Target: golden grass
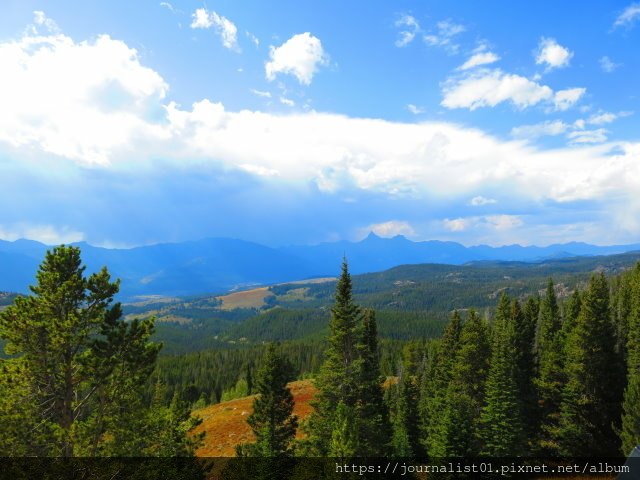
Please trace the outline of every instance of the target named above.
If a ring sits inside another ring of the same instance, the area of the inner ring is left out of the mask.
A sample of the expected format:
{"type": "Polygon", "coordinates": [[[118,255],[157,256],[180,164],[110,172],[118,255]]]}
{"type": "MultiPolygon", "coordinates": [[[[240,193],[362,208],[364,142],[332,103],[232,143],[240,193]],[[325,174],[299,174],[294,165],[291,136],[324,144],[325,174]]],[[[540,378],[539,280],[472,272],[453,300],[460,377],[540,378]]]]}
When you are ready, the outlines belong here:
{"type": "Polygon", "coordinates": [[[261,287],[255,289],[232,293],[227,295],[216,297],[222,301],[220,308],[224,310],[232,310],[236,308],[260,308],[266,305],[264,301],[266,297],[273,295],[269,290],[268,287],[261,287]]]}
{"type": "MultiPolygon", "coordinates": [[[[254,395],[210,406],[195,412],[203,421],[194,431],[194,433],[205,432],[204,443],[197,451],[197,456],[204,457],[230,457],[235,456],[235,446],[240,443],[253,441],[254,437],[249,426],[246,422],[247,416],[252,413],[252,406],[254,395]]],[[[298,416],[299,421],[307,417],[313,409],[309,403],[314,397],[317,391],[312,384],[312,380],[304,380],[289,383],[295,401],[294,414],[298,416]]],[[[298,431],[298,438],[302,437],[302,432],[298,431]]]]}

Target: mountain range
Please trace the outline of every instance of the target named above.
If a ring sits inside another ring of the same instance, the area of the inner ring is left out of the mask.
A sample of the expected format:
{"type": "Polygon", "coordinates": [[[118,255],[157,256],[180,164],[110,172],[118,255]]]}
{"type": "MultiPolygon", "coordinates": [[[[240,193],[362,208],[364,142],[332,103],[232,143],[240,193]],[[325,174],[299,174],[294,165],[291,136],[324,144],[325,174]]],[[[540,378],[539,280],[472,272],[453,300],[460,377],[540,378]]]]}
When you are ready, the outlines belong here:
{"type": "MultiPolygon", "coordinates": [[[[467,247],[455,242],[433,241],[414,242],[402,236],[384,239],[372,233],[361,241],[325,243],[312,246],[290,246],[273,248],[247,241],[225,238],[215,238],[175,243],[168,243],[124,249],[110,249],[92,246],[84,242],[72,244],[80,247],[88,272],[94,272],[106,265],[114,278],[121,278],[121,299],[150,295],[172,296],[223,292],[244,287],[282,283],[316,277],[337,275],[343,256],[348,258],[351,272],[355,274],[378,271],[405,264],[434,263],[457,265],[473,262],[493,260],[536,262],[554,258],[613,254],[640,250],[640,244],[605,246],[599,246],[578,242],[550,245],[545,247],[513,245],[497,247],[483,245],[467,247]]],[[[28,286],[34,283],[34,275],[46,252],[51,247],[39,242],[21,239],[12,242],[0,240],[0,291],[28,292],[28,286]]]]}

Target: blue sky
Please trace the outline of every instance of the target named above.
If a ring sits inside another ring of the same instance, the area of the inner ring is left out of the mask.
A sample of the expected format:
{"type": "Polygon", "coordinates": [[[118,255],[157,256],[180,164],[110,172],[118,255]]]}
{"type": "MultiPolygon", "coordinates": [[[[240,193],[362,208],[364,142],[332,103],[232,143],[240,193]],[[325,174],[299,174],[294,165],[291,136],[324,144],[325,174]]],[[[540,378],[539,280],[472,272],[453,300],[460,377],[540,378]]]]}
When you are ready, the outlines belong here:
{"type": "Polygon", "coordinates": [[[537,244],[578,241],[602,244],[640,242],[640,132],[638,128],[640,61],[640,2],[377,1],[358,2],[230,1],[193,2],[121,1],[58,2],[0,0],[0,239],[30,238],[51,244],[83,240],[96,245],[120,247],[221,236],[252,240],[272,246],[361,239],[371,230],[382,236],[404,235],[413,240],[443,239],[470,245],[537,244]]]}

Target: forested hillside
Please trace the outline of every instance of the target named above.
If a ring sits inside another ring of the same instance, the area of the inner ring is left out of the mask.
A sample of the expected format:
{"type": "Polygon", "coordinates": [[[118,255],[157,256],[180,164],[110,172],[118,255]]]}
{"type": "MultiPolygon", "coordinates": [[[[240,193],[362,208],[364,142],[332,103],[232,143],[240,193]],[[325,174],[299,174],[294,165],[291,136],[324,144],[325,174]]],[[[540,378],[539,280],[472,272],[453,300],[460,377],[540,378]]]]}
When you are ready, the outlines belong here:
{"type": "MultiPolygon", "coordinates": [[[[430,338],[441,334],[447,320],[454,309],[463,310],[473,308],[481,312],[494,310],[497,299],[504,292],[522,301],[544,292],[548,278],[554,277],[556,293],[560,299],[566,298],[575,288],[584,289],[592,272],[619,273],[632,266],[640,257],[638,252],[600,257],[581,257],[533,263],[511,262],[482,262],[459,266],[430,264],[400,266],[381,272],[354,276],[354,299],[364,307],[377,309],[379,334],[383,338],[406,340],[419,337],[430,338]]],[[[230,308],[224,305],[228,295],[179,298],[154,298],[123,306],[127,318],[155,316],[157,327],[156,339],[164,342],[163,354],[174,354],[213,348],[225,348],[265,341],[304,340],[319,340],[326,336],[330,308],[334,299],[335,281],[329,279],[322,282],[281,284],[269,287],[257,296],[248,295],[255,304],[233,300],[244,308],[230,308]]]]}
{"type": "Polygon", "coordinates": [[[191,455],[200,444],[200,436],[186,436],[200,421],[187,413],[216,403],[253,395],[253,412],[246,417],[253,434],[235,447],[238,456],[404,457],[436,459],[454,457],[537,457],[620,456],[640,441],[640,420],[636,407],[640,399],[640,265],[633,254],[530,264],[504,262],[462,266],[428,265],[401,266],[384,272],[350,277],[346,261],[337,281],[275,285],[257,295],[172,299],[152,298],[129,306],[127,316],[112,299],[118,287],[105,269],[85,278],[79,248],[59,246],[44,257],[31,297],[18,296],[0,315],[0,337],[7,343],[0,371],[3,452],[8,455],[116,455],[135,447],[143,455],[191,455]],[[312,377],[316,393],[310,414],[301,422],[296,418],[288,381],[312,377]],[[151,340],[165,337],[170,352],[159,357],[164,346],[151,340]],[[246,307],[247,298],[263,303],[258,307],[246,307]],[[141,432],[153,432],[163,440],[159,443],[141,432]],[[161,323],[148,313],[161,315],[161,323]]]}

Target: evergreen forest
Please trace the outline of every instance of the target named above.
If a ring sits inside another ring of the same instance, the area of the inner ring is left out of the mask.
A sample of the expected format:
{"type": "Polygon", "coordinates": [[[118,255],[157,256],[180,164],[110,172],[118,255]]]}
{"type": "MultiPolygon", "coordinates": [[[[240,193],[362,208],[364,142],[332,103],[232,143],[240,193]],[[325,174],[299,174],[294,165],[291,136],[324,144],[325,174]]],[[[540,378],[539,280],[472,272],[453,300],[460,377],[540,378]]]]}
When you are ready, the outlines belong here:
{"type": "MultiPolygon", "coordinates": [[[[190,412],[225,400],[253,395],[253,412],[246,417],[255,441],[236,445],[236,456],[276,459],[267,470],[289,469],[295,457],[331,457],[340,462],[355,458],[390,458],[429,459],[484,457],[625,457],[640,440],[640,265],[613,259],[617,269],[576,269],[563,263],[538,269],[533,276],[524,264],[489,265],[453,275],[444,267],[406,266],[404,271],[351,277],[345,258],[338,281],[314,285],[303,292],[310,302],[288,295],[295,306],[270,305],[262,311],[218,311],[217,335],[210,331],[207,348],[164,354],[155,317],[132,318],[115,299],[120,281],[112,280],[106,268],[86,276],[79,247],[63,246],[51,249],[40,266],[30,295],[4,295],[6,305],[0,313],[0,337],[4,343],[4,355],[0,360],[0,456],[10,457],[193,457],[204,436],[191,433],[201,420],[190,412]],[[317,391],[310,416],[302,420],[293,414],[294,402],[287,382],[310,377],[317,391]],[[447,285],[425,277],[435,272],[455,281],[447,285]],[[246,338],[243,342],[227,342],[221,332],[246,338]],[[395,290],[381,288],[385,275],[392,278],[395,290]],[[464,288],[464,296],[444,292],[464,288]]],[[[276,298],[300,287],[283,285],[270,289],[276,298]]],[[[240,467],[226,471],[227,478],[244,478],[240,467]]]]}

